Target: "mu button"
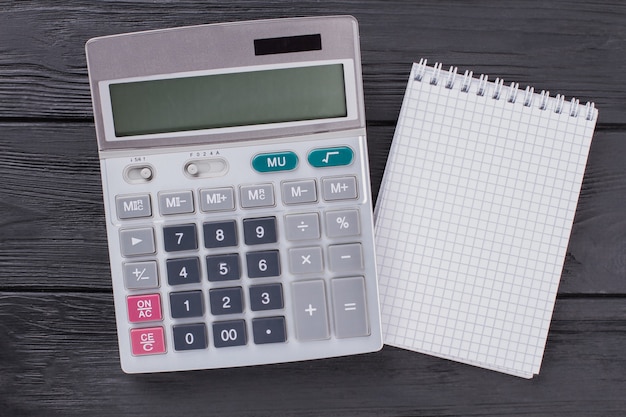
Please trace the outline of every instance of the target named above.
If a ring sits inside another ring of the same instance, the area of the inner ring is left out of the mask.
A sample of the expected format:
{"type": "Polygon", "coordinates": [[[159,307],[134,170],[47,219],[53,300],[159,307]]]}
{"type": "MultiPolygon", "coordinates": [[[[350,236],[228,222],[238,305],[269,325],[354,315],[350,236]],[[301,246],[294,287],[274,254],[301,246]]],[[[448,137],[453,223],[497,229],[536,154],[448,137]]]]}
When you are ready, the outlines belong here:
{"type": "Polygon", "coordinates": [[[287,152],[265,153],[256,155],[252,160],[252,166],[256,171],[264,173],[266,172],[287,171],[295,169],[298,163],[298,157],[294,152],[286,151],[287,152]]]}

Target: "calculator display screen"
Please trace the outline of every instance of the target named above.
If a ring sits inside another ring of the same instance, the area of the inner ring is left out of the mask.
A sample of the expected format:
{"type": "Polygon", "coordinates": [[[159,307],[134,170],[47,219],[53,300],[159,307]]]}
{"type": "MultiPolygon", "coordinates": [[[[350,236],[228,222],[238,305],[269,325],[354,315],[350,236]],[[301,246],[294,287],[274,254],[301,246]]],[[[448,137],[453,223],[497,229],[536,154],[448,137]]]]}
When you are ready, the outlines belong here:
{"type": "Polygon", "coordinates": [[[311,66],[195,76],[110,84],[109,88],[115,135],[119,137],[263,124],[346,117],[347,110],[343,64],[311,66]]]}

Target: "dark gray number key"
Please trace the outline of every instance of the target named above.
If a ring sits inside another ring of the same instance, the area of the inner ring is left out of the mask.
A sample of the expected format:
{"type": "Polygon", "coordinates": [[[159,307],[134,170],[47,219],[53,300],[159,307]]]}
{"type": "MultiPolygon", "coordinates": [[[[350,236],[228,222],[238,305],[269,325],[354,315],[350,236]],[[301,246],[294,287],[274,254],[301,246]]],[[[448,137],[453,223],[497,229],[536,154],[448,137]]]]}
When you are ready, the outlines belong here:
{"type": "Polygon", "coordinates": [[[269,251],[250,252],[246,254],[248,274],[249,278],[272,277],[280,275],[280,269],[279,250],[271,250],[269,251]]]}
{"type": "Polygon", "coordinates": [[[224,347],[239,346],[247,344],[247,338],[244,320],[232,320],[234,321],[217,322],[213,324],[213,336],[215,347],[219,348],[224,347]]]}
{"type": "Polygon", "coordinates": [[[217,315],[241,313],[243,312],[243,296],[241,287],[233,287],[231,288],[227,288],[213,289],[209,290],[210,305],[212,314],[217,315]]]}

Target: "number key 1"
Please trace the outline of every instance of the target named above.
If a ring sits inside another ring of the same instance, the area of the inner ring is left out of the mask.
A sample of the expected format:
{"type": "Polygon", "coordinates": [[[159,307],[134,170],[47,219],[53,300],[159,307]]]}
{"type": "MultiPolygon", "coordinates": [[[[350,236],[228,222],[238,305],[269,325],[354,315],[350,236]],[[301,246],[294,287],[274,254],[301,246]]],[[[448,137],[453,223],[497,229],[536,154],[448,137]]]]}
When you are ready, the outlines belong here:
{"type": "Polygon", "coordinates": [[[201,291],[187,291],[183,292],[178,292],[170,293],[170,304],[171,314],[173,318],[199,317],[203,315],[203,304],[201,291]]]}

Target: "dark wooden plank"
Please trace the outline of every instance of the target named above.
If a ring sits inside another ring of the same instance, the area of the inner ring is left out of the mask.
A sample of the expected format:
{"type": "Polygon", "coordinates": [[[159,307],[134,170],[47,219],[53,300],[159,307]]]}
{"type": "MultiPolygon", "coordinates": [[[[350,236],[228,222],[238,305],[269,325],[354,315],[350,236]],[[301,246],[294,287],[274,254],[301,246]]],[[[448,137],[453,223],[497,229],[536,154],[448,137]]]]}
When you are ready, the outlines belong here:
{"type": "Polygon", "coordinates": [[[132,376],[123,374],[119,367],[111,296],[80,294],[28,294],[0,293],[0,405],[3,415],[36,416],[161,416],[184,415],[275,416],[307,416],[330,414],[335,416],[460,415],[489,415],[508,416],[529,415],[574,416],[619,415],[626,409],[623,388],[626,383],[626,360],[622,351],[626,341],[626,299],[570,299],[558,301],[540,375],[530,381],[394,348],[386,347],[379,353],[326,360],[246,368],[132,376]]]}
{"type": "MultiPolygon", "coordinates": [[[[0,124],[0,259],[0,289],[34,288],[110,290],[102,195],[94,129],[90,124],[59,123],[23,124],[0,124]]],[[[623,198],[626,194],[626,164],[622,163],[626,150],[626,131],[601,130],[596,132],[588,164],[560,290],[561,294],[595,294],[599,293],[626,294],[626,241],[626,212],[623,198]]],[[[375,195],[380,184],[394,127],[389,125],[373,125],[368,128],[373,189],[375,195]]]]}
{"type": "Polygon", "coordinates": [[[516,3],[480,1],[463,4],[451,0],[363,2],[359,0],[304,2],[295,4],[290,1],[239,1],[219,2],[177,1],[93,2],[84,0],[71,2],[2,2],[0,9],[0,118],[47,118],[88,119],[92,117],[83,44],[91,37],[142,30],[227,21],[311,15],[352,14],[360,20],[367,114],[371,121],[395,121],[412,61],[424,57],[451,65],[526,85],[596,102],[602,123],[621,124],[626,110],[621,69],[626,66],[626,55],[621,47],[626,39],[626,5],[620,1],[590,2],[584,0],[536,0],[516,3]]]}

